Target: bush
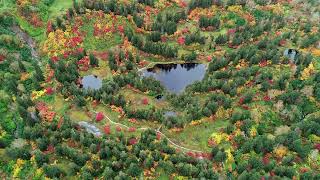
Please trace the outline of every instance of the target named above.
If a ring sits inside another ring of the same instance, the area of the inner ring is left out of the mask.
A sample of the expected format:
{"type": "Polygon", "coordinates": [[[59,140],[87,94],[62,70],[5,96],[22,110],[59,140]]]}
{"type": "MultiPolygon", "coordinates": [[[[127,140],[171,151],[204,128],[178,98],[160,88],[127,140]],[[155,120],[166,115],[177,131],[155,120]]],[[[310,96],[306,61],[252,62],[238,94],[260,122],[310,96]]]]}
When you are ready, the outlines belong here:
{"type": "Polygon", "coordinates": [[[279,166],[275,168],[275,174],[281,177],[284,177],[285,176],[292,179],[292,178],[295,174],[295,170],[291,167],[281,166],[279,166]]]}
{"type": "Polygon", "coordinates": [[[183,58],[185,59],[184,60],[188,62],[191,62],[196,60],[197,56],[197,55],[194,51],[183,58]]]}
{"type": "Polygon", "coordinates": [[[220,22],[219,18],[216,17],[210,18],[203,16],[201,16],[199,20],[199,27],[202,28],[206,28],[210,26],[216,28],[214,29],[219,29],[220,23],[220,22]]]}
{"type": "Polygon", "coordinates": [[[18,158],[26,160],[29,160],[31,157],[31,153],[30,155],[29,148],[26,146],[25,146],[21,148],[13,148],[13,147],[6,149],[6,154],[7,152],[8,156],[14,159],[18,159],[18,158]]]}
{"type": "Polygon", "coordinates": [[[44,169],[43,167],[45,173],[47,177],[52,178],[61,178],[62,175],[63,177],[66,173],[61,169],[58,166],[54,165],[46,165],[45,167],[44,165],[44,169]]]}

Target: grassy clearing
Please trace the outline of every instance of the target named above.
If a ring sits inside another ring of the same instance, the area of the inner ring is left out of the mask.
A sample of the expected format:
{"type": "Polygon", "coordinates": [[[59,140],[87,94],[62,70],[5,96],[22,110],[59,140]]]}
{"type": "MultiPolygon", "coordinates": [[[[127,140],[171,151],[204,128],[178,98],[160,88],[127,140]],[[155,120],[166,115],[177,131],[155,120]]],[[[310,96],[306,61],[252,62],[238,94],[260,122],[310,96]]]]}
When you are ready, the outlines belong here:
{"type": "Polygon", "coordinates": [[[94,31],[93,25],[94,23],[94,19],[89,20],[91,21],[85,23],[81,28],[81,30],[85,31],[87,34],[84,40],[84,48],[90,50],[100,51],[104,51],[109,49],[113,47],[122,43],[123,43],[123,40],[119,33],[113,34],[112,35],[112,36],[100,38],[98,38],[93,35],[94,31]]]}
{"type": "Polygon", "coordinates": [[[15,2],[12,0],[1,0],[0,3],[0,12],[12,12],[16,10],[15,7],[15,2]]]}
{"type": "MultiPolygon", "coordinates": [[[[125,117],[120,118],[120,114],[117,112],[110,110],[112,109],[104,105],[101,104],[92,109],[98,112],[102,112],[112,120],[112,121],[120,123],[130,127],[140,128],[145,127],[157,128],[161,125],[157,122],[148,121],[142,120],[138,120],[138,123],[133,123],[129,122],[127,118],[125,117]]],[[[103,122],[108,122],[106,118],[103,122]]]]}
{"type": "Polygon", "coordinates": [[[38,42],[40,42],[44,41],[45,37],[46,37],[45,33],[45,29],[43,28],[37,28],[31,25],[31,24],[21,17],[17,15],[15,16],[17,21],[21,28],[23,30],[27,33],[38,42]]]}
{"type": "Polygon", "coordinates": [[[73,108],[69,111],[69,115],[72,120],[76,122],[85,121],[89,121],[91,118],[87,116],[87,115],[83,109],[77,108],[73,108]]]}
{"type": "Polygon", "coordinates": [[[169,180],[170,178],[170,176],[169,175],[165,173],[163,169],[157,168],[156,170],[157,174],[157,178],[155,179],[160,180],[169,180]]]}
{"type": "Polygon", "coordinates": [[[69,8],[73,7],[73,1],[71,0],[55,0],[51,6],[50,5],[49,12],[49,19],[52,19],[57,17],[61,15],[61,14],[65,14],[66,10],[69,8]]]}
{"type": "Polygon", "coordinates": [[[222,120],[217,120],[213,122],[209,120],[206,121],[201,124],[196,126],[188,125],[184,128],[182,132],[175,133],[173,132],[164,131],[167,136],[175,142],[180,145],[185,147],[206,151],[210,151],[210,149],[207,145],[207,143],[208,139],[213,132],[217,132],[220,129],[227,126],[228,124],[228,120],[224,120],[220,119],[222,120]]]}
{"type": "Polygon", "coordinates": [[[87,36],[84,41],[84,45],[85,49],[96,50],[100,51],[104,51],[109,49],[117,45],[121,44],[123,40],[119,34],[115,34],[111,37],[105,38],[97,38],[92,35],[94,34],[90,34],[90,31],[89,31],[87,36]]]}
{"type": "Polygon", "coordinates": [[[10,160],[7,154],[6,153],[5,149],[1,148],[0,149],[0,160],[1,158],[0,162],[8,162],[10,160]]]}
{"type": "Polygon", "coordinates": [[[101,78],[103,79],[107,79],[112,77],[111,71],[109,67],[108,62],[103,60],[100,60],[99,63],[99,67],[94,68],[90,68],[89,70],[84,72],[80,72],[81,77],[82,76],[89,75],[96,75],[101,78]]]}
{"type": "Polygon", "coordinates": [[[165,108],[169,106],[169,103],[165,101],[158,101],[153,97],[148,96],[143,93],[141,93],[135,92],[130,89],[122,89],[121,91],[120,89],[120,94],[122,94],[126,99],[126,100],[131,102],[131,106],[135,109],[143,109],[147,108],[151,106],[155,106],[158,110],[159,109],[165,108]],[[149,104],[148,105],[144,105],[142,102],[142,101],[145,97],[147,99],[149,104]]]}
{"type": "Polygon", "coordinates": [[[61,96],[55,96],[55,97],[54,101],[53,106],[55,110],[55,112],[56,112],[62,115],[68,110],[70,103],[65,101],[63,97],[61,96]]]}
{"type": "Polygon", "coordinates": [[[17,10],[16,2],[12,0],[1,0],[0,3],[0,14],[5,13],[12,14],[10,15],[14,16],[21,29],[28,33],[29,35],[38,41],[40,41],[45,38],[44,29],[41,27],[35,27],[33,26],[22,17],[19,14],[17,10]]]}

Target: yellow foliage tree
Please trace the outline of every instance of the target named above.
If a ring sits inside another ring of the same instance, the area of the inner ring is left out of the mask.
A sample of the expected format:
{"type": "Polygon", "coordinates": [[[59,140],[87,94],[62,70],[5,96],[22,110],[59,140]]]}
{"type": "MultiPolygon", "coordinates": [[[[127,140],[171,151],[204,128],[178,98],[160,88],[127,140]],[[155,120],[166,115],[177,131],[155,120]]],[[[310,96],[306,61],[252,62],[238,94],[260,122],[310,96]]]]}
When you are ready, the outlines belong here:
{"type": "Polygon", "coordinates": [[[301,75],[301,80],[305,80],[309,78],[315,71],[315,68],[313,63],[314,62],[310,63],[308,67],[304,69],[301,75]]]}
{"type": "Polygon", "coordinates": [[[274,152],[276,156],[276,157],[281,158],[282,158],[287,154],[288,150],[285,146],[279,145],[281,146],[276,147],[274,151],[274,152]]]}
{"type": "Polygon", "coordinates": [[[238,13],[236,14],[241,14],[242,12],[242,6],[240,5],[232,5],[234,6],[229,6],[227,10],[233,12],[238,13]]]}
{"type": "Polygon", "coordinates": [[[211,138],[216,142],[214,143],[219,144],[223,141],[226,141],[228,137],[228,134],[224,133],[212,133],[211,138]]]}
{"type": "Polygon", "coordinates": [[[250,130],[250,135],[251,137],[255,137],[257,134],[257,129],[254,127],[253,126],[250,130]]]}
{"type": "Polygon", "coordinates": [[[16,178],[18,177],[20,172],[21,172],[22,166],[24,165],[25,161],[19,158],[18,160],[17,158],[16,164],[14,166],[13,173],[13,177],[16,178]]]}

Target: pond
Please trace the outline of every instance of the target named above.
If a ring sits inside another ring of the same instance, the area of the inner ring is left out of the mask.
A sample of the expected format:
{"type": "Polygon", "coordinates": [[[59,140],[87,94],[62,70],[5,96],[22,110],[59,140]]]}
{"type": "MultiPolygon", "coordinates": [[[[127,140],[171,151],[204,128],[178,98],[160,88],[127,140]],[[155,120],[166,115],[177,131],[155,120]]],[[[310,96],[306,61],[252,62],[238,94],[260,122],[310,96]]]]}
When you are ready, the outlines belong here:
{"type": "Polygon", "coordinates": [[[286,56],[292,60],[294,60],[296,56],[296,54],[297,56],[299,52],[297,50],[293,49],[286,49],[284,52],[284,56],[286,56]]]}
{"type": "Polygon", "coordinates": [[[204,77],[206,70],[206,65],[202,64],[192,63],[187,63],[183,64],[158,64],[151,68],[142,71],[144,77],[153,77],[157,80],[161,82],[161,83],[169,92],[176,93],[181,93],[186,87],[187,86],[195,82],[196,81],[201,81],[204,77]]]}
{"type": "Polygon", "coordinates": [[[164,113],[164,117],[176,117],[177,115],[177,113],[173,111],[165,111],[164,113]]]}
{"type": "Polygon", "coordinates": [[[84,121],[80,121],[78,124],[83,128],[86,129],[87,132],[92,134],[96,136],[101,136],[102,134],[100,130],[94,125],[84,121]]]}
{"type": "Polygon", "coordinates": [[[88,75],[83,77],[81,83],[82,83],[82,87],[86,89],[92,89],[96,90],[101,88],[102,86],[102,79],[101,79],[98,77],[94,75],[88,75]]]}

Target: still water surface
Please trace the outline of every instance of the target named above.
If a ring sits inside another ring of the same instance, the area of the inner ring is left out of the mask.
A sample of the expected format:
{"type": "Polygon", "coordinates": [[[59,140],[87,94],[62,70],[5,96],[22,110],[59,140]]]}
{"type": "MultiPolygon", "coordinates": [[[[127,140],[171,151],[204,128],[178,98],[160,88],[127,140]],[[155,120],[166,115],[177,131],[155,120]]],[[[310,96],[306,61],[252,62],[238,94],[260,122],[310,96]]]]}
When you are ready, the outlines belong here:
{"type": "Polygon", "coordinates": [[[161,83],[169,92],[176,93],[181,93],[186,87],[187,86],[195,82],[196,81],[201,81],[204,77],[206,70],[206,65],[202,64],[191,63],[187,63],[185,64],[158,64],[153,67],[143,71],[142,74],[145,77],[153,77],[157,80],[161,82],[161,83]]]}

